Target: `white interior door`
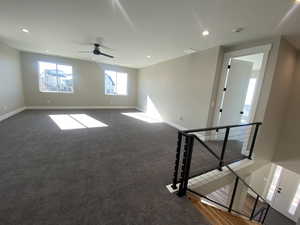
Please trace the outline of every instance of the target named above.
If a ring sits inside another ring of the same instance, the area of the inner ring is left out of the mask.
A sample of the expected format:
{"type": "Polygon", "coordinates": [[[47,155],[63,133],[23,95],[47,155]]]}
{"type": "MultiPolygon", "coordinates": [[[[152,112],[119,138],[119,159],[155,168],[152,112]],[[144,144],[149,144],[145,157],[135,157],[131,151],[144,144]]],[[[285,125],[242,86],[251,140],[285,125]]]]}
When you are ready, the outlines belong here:
{"type": "Polygon", "coordinates": [[[275,189],[271,187],[268,193],[274,192],[273,196],[268,196],[271,197],[271,203],[272,207],[287,217],[296,222],[300,216],[299,212],[300,210],[299,204],[300,202],[300,176],[293,172],[283,168],[281,168],[281,172],[279,166],[276,167],[275,173],[280,171],[278,178],[278,174],[273,176],[273,180],[279,179],[273,184],[277,183],[275,189]]]}
{"type": "Polygon", "coordinates": [[[223,92],[223,100],[221,104],[220,116],[219,123],[220,126],[227,125],[239,124],[243,113],[243,108],[246,97],[247,91],[248,86],[252,71],[253,64],[252,62],[244,61],[236,59],[232,59],[230,63],[230,67],[228,70],[228,74],[226,79],[225,86],[223,92]]]}
{"type": "Polygon", "coordinates": [[[257,104],[259,100],[260,92],[270,49],[271,49],[271,45],[267,45],[263,46],[259,46],[252,48],[235,51],[226,53],[224,56],[223,68],[219,86],[217,101],[215,105],[214,124],[216,126],[228,125],[253,122],[257,104]]]}

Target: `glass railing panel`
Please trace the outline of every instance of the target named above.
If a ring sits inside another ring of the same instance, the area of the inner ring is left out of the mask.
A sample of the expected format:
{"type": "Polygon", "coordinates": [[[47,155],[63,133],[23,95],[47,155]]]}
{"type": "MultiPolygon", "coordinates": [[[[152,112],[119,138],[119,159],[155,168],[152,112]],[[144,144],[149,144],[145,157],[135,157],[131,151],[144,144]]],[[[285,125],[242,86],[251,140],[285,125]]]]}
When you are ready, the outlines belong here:
{"type": "Polygon", "coordinates": [[[199,186],[197,187],[193,187],[193,190],[205,197],[206,198],[203,198],[204,203],[209,204],[227,211],[230,205],[233,186],[234,188],[235,176],[231,173],[223,174],[222,176],[217,173],[212,172],[212,173],[205,174],[205,178],[198,182],[199,186]]]}
{"type": "Polygon", "coordinates": [[[197,137],[201,139],[210,149],[212,149],[215,154],[219,157],[221,157],[222,149],[223,149],[224,139],[226,131],[226,129],[221,129],[217,130],[213,130],[200,132],[194,133],[197,137]]]}
{"type": "Polygon", "coordinates": [[[241,182],[239,182],[239,185],[237,194],[235,198],[235,204],[233,205],[233,209],[241,213],[247,217],[250,218],[255,205],[255,200],[256,202],[257,195],[254,193],[241,182]]]}
{"type": "Polygon", "coordinates": [[[234,162],[241,160],[249,156],[250,152],[251,145],[253,137],[253,133],[255,128],[254,126],[244,126],[240,127],[223,128],[223,129],[205,131],[192,133],[198,137],[202,142],[205,145],[215,154],[218,158],[223,159],[223,165],[227,165],[234,162]],[[226,132],[228,132],[228,136],[226,137],[226,132]],[[226,139],[227,138],[227,142],[226,139]]]}
{"type": "Polygon", "coordinates": [[[268,204],[268,203],[264,201],[264,200],[260,198],[258,202],[257,206],[255,210],[255,212],[253,216],[253,220],[257,222],[262,222],[267,212],[268,204]]]}
{"type": "Polygon", "coordinates": [[[190,177],[191,177],[206,173],[209,171],[216,169],[219,167],[219,160],[204,147],[198,140],[194,140],[193,154],[192,157],[190,171],[190,177]]]}
{"type": "Polygon", "coordinates": [[[232,211],[239,213],[248,218],[252,218],[251,217],[256,215],[261,208],[266,206],[262,198],[258,195],[247,185],[240,179],[239,179],[232,207],[232,211]]]}
{"type": "Polygon", "coordinates": [[[224,161],[236,160],[245,158],[249,156],[252,139],[253,133],[253,126],[244,126],[240,127],[236,127],[230,128],[226,149],[224,156],[224,161]]]}

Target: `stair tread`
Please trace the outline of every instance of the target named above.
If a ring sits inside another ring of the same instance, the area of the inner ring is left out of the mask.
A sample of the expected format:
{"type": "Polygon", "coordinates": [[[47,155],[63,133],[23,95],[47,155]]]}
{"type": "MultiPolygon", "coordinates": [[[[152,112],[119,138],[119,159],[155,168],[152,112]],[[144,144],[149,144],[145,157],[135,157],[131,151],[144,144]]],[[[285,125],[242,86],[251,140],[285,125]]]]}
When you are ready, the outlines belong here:
{"type": "Polygon", "coordinates": [[[259,225],[259,223],[245,219],[240,216],[234,215],[233,214],[214,207],[201,202],[198,198],[190,194],[189,197],[193,204],[198,210],[200,213],[207,217],[210,222],[214,225],[259,225]]]}

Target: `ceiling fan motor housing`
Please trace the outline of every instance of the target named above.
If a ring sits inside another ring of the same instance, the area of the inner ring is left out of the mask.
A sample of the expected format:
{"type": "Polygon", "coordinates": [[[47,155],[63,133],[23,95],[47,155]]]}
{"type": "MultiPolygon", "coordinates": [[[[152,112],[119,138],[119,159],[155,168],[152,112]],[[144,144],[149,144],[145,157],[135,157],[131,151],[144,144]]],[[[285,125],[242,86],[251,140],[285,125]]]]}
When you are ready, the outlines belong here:
{"type": "Polygon", "coordinates": [[[114,58],[114,56],[109,55],[102,52],[101,53],[100,47],[101,45],[97,43],[94,44],[95,48],[93,51],[93,54],[96,55],[100,55],[111,58],[114,58]]]}
{"type": "Polygon", "coordinates": [[[99,48],[100,46],[100,44],[96,43],[94,44],[95,48],[93,52],[95,55],[100,55],[100,53],[101,53],[99,48]]]}
{"type": "Polygon", "coordinates": [[[100,55],[100,50],[98,49],[96,49],[92,52],[96,55],[100,55]]]}

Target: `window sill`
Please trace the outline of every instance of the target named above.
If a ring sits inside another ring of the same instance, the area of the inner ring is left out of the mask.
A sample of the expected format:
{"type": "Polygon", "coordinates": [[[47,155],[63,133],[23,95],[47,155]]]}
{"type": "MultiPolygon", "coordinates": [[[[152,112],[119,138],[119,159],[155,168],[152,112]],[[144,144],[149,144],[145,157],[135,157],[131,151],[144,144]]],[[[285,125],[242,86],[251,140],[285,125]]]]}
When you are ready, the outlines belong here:
{"type": "Polygon", "coordinates": [[[125,95],[111,94],[105,94],[105,96],[129,96],[127,94],[125,95]]]}
{"type": "Polygon", "coordinates": [[[75,91],[71,92],[67,92],[57,91],[38,91],[41,93],[52,93],[65,94],[73,94],[74,92],[75,91]]]}

